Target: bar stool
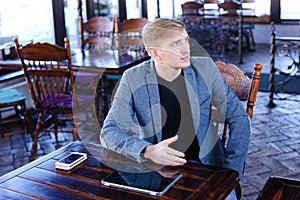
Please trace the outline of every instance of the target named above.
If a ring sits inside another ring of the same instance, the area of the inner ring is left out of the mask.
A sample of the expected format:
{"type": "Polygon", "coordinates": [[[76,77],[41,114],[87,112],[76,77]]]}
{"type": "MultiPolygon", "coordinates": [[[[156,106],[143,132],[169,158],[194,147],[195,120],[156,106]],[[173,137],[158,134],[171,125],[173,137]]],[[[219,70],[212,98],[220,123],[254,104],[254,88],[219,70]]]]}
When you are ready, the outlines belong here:
{"type": "Polygon", "coordinates": [[[10,124],[18,122],[22,122],[21,130],[17,130],[7,131],[7,133],[12,134],[23,132],[25,132],[25,133],[29,132],[33,140],[33,130],[29,119],[27,114],[25,101],[27,97],[15,89],[0,89],[0,133],[3,138],[5,134],[4,127],[5,124],[10,124]],[[8,117],[4,119],[2,117],[2,113],[11,111],[13,110],[15,111],[15,115],[11,117],[8,117]]]}

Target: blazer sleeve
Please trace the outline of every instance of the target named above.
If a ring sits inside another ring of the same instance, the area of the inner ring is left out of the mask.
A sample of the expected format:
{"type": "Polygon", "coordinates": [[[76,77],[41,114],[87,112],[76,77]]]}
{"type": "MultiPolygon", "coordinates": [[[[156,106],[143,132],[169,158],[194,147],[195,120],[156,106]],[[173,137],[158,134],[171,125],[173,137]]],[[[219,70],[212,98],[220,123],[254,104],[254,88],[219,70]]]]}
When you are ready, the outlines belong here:
{"type": "Polygon", "coordinates": [[[125,72],[122,77],[115,96],[111,107],[105,120],[100,134],[100,140],[102,145],[110,150],[120,153],[139,162],[145,161],[141,156],[141,152],[151,143],[139,137],[139,133],[138,126],[134,126],[138,123],[135,120],[134,104],[132,98],[132,92],[130,86],[130,79],[129,75],[125,72]]]}
{"type": "Polygon", "coordinates": [[[250,122],[249,117],[244,108],[241,102],[236,95],[231,89],[226,82],[215,65],[212,68],[212,72],[214,79],[212,87],[212,101],[224,115],[225,121],[229,126],[229,134],[228,141],[226,147],[226,152],[225,167],[233,169],[239,172],[240,176],[241,176],[243,172],[245,159],[247,154],[250,135],[250,122]],[[223,101],[223,96],[225,98],[223,101]]]}

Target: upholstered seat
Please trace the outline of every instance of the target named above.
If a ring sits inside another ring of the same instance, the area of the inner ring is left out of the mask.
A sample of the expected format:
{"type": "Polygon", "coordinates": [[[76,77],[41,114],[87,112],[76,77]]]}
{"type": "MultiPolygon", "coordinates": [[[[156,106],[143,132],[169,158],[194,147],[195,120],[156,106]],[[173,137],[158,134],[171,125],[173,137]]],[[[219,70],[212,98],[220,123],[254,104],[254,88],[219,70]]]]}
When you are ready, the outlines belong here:
{"type": "Polygon", "coordinates": [[[225,79],[227,83],[230,87],[236,94],[241,101],[243,101],[247,100],[249,92],[249,89],[251,81],[250,78],[247,77],[246,73],[239,69],[236,65],[228,63],[229,64],[225,64],[224,62],[219,61],[215,62],[215,63],[221,73],[225,79]]]}
{"type": "Polygon", "coordinates": [[[25,99],[26,101],[27,97],[15,89],[0,89],[0,132],[3,138],[5,134],[13,134],[23,132],[27,133],[28,131],[33,139],[33,131],[27,112],[25,99]],[[3,127],[7,124],[18,123],[16,122],[21,122],[20,127],[22,129],[19,129],[15,130],[15,129],[8,131],[7,130],[7,129],[3,127]],[[12,111],[14,111],[15,114],[12,116],[8,113],[12,111]],[[7,118],[4,118],[2,114],[7,113],[7,118]]]}

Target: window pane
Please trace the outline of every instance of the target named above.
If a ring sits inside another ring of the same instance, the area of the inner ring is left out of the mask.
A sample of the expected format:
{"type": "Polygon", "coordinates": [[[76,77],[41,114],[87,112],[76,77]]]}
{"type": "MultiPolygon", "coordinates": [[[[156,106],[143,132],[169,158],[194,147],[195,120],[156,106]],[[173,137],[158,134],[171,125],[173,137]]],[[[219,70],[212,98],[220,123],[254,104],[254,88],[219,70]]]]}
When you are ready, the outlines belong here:
{"type": "Polygon", "coordinates": [[[299,6],[296,6],[299,4],[299,0],[281,0],[280,4],[281,10],[280,9],[281,16],[279,17],[283,20],[300,20],[300,17],[299,6]]]}
{"type": "Polygon", "coordinates": [[[142,16],[141,13],[141,0],[126,0],[126,5],[127,19],[140,18],[142,16]]]}
{"type": "MultiPolygon", "coordinates": [[[[78,0],[65,0],[64,8],[66,32],[68,39],[69,37],[71,49],[78,48],[80,48],[79,33],[79,19],[78,4],[78,0]]],[[[84,23],[87,19],[86,10],[86,6],[85,2],[87,1],[82,0],[82,19],[84,23]]]]}
{"type": "Polygon", "coordinates": [[[256,0],[255,3],[255,11],[257,15],[270,15],[270,12],[271,0],[256,0]]]}
{"type": "Polygon", "coordinates": [[[172,18],[173,16],[173,0],[160,0],[160,17],[165,18],[172,18]]]}
{"type": "MultiPolygon", "coordinates": [[[[116,16],[118,12],[118,0],[93,0],[94,14],[94,16],[107,16],[109,17],[116,16]]],[[[83,3],[85,3],[84,1],[83,3]]]]}
{"type": "Polygon", "coordinates": [[[54,31],[53,26],[54,28],[53,21],[52,0],[0,0],[0,37],[15,36],[19,38],[20,43],[27,42],[33,39],[35,41],[46,41],[51,43],[55,43],[54,31]]]}
{"type": "MultiPolygon", "coordinates": [[[[160,17],[172,18],[176,18],[180,15],[182,14],[181,5],[182,4],[188,0],[160,0],[160,17]]],[[[148,18],[150,21],[154,20],[158,13],[157,12],[157,0],[149,0],[148,2],[147,0],[148,8],[148,18]]]]}
{"type": "Polygon", "coordinates": [[[174,9],[175,17],[180,17],[178,16],[182,15],[182,11],[181,4],[183,4],[188,1],[184,0],[175,0],[177,1],[174,0],[174,7],[175,11],[174,9]]]}
{"type": "Polygon", "coordinates": [[[157,16],[158,12],[157,14],[157,1],[155,0],[149,0],[148,2],[147,0],[147,5],[148,19],[149,21],[153,21],[157,16]]]}

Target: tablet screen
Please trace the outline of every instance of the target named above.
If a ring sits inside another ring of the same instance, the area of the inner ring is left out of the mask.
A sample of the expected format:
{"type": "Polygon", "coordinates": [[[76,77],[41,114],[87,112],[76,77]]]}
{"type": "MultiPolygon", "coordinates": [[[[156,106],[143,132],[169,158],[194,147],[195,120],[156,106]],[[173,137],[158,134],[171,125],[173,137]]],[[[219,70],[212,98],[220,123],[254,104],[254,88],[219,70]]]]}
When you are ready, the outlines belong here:
{"type": "Polygon", "coordinates": [[[167,178],[162,176],[161,174],[156,171],[145,172],[141,173],[135,173],[120,171],[114,171],[114,172],[110,174],[101,181],[104,185],[116,187],[134,191],[141,192],[148,194],[160,196],[164,194],[171,187],[182,177],[182,176],[181,172],[171,178],[167,178]]]}

